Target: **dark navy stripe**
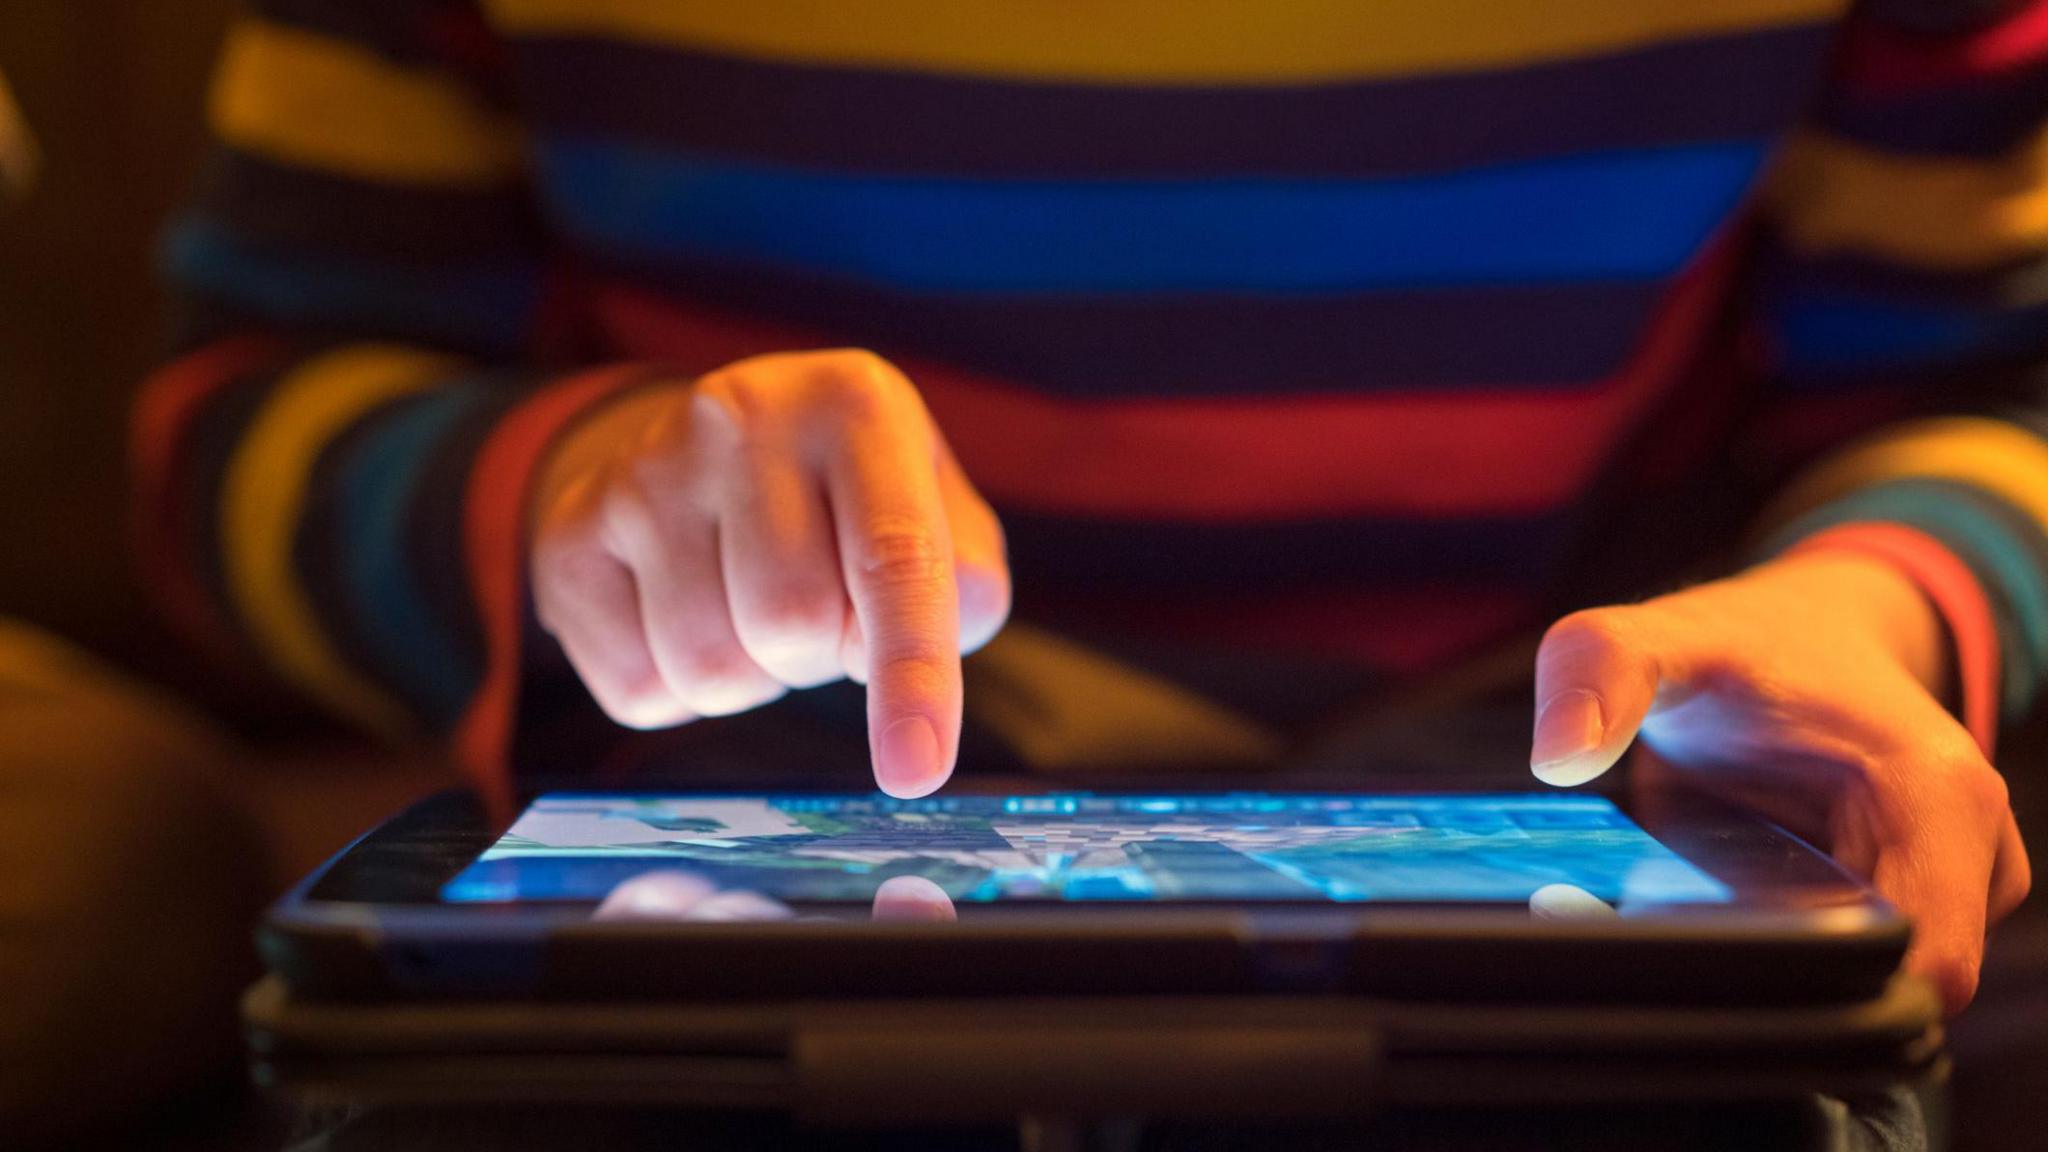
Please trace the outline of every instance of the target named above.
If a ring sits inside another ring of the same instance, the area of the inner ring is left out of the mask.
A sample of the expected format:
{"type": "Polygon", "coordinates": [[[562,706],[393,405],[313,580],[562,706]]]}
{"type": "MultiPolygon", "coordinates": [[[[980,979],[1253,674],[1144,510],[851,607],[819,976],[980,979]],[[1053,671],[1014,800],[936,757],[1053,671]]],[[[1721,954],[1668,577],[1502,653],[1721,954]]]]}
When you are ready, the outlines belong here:
{"type": "Polygon", "coordinates": [[[2020,358],[1993,372],[1971,372],[1967,379],[1958,381],[1956,392],[1968,397],[1959,405],[1955,394],[1945,397],[1945,410],[1992,416],[2021,426],[2048,442],[2048,357],[2020,358]]]}
{"type": "Polygon", "coordinates": [[[1846,296],[1893,299],[1914,305],[2006,311],[2048,303],[2048,257],[2031,257],[1996,268],[1966,272],[1949,272],[1907,268],[1870,258],[1842,255],[1814,259],[1779,256],[1766,271],[1769,290],[1776,295],[1846,296]]]}
{"type": "Polygon", "coordinates": [[[260,666],[269,662],[247,633],[240,606],[230,593],[226,576],[222,517],[225,480],[232,461],[249,428],[291,370],[272,371],[227,385],[207,400],[185,434],[188,465],[182,477],[182,506],[191,511],[186,557],[214,604],[219,606],[225,619],[236,622],[235,646],[260,666]]]}
{"type": "Polygon", "coordinates": [[[542,132],[580,138],[597,137],[791,167],[849,171],[992,176],[1211,176],[1221,174],[1346,177],[1397,174],[1692,141],[1765,137],[1782,129],[1811,95],[1831,30],[1799,27],[1663,45],[1615,56],[1548,63],[1519,69],[1346,84],[1236,88],[1101,86],[1037,83],[757,61],[608,39],[534,39],[513,44],[530,116],[542,132]]]}
{"type": "Polygon", "coordinates": [[[531,200],[519,193],[450,190],[358,180],[335,174],[281,165],[244,153],[217,149],[196,205],[205,218],[232,222],[235,235],[252,247],[327,255],[340,260],[368,261],[429,271],[457,265],[468,267],[503,265],[511,254],[542,252],[546,241],[542,222],[531,200]]]}
{"type": "Polygon", "coordinates": [[[1376,518],[1245,524],[1089,520],[1037,515],[999,508],[1020,598],[1034,585],[1064,591],[1091,587],[1156,588],[1169,591],[1255,589],[1261,593],[1475,580],[1537,588],[1556,575],[1569,541],[1569,517],[1564,514],[1523,518],[1445,519],[1376,518]]]}
{"type": "Polygon", "coordinates": [[[1966,363],[1996,360],[2048,348],[2048,306],[2000,313],[1866,298],[1812,296],[1778,300],[1766,313],[1766,324],[1777,345],[1781,366],[1789,376],[1834,377],[1854,385],[1858,374],[1953,367],[1966,363]]]}
{"type": "Polygon", "coordinates": [[[1929,36],[1954,36],[1980,29],[2003,15],[2010,15],[2022,0],[1861,0],[1857,10],[1858,18],[1889,26],[1895,34],[1929,36]]]}
{"type": "Polygon", "coordinates": [[[1929,92],[1877,95],[1846,91],[1835,94],[1819,110],[1819,120],[1836,133],[1870,147],[1890,152],[1938,157],[1991,159],[2006,155],[2041,132],[2048,109],[2048,65],[2038,65],[2025,71],[1975,81],[1972,85],[1929,92]]]}
{"type": "Polygon", "coordinates": [[[483,102],[508,111],[513,105],[510,78],[502,56],[502,44],[474,0],[263,0],[259,13],[264,20],[339,40],[369,51],[403,67],[432,70],[454,76],[483,102]]]}
{"type": "Polygon", "coordinates": [[[236,304],[254,316],[276,323],[352,329],[359,338],[388,338],[442,343],[466,350],[511,354],[524,346],[526,328],[538,299],[538,274],[534,268],[504,265],[434,271],[355,260],[331,259],[285,249],[263,248],[212,220],[192,217],[175,228],[165,240],[165,264],[179,286],[236,304]]]}
{"type": "Polygon", "coordinates": [[[1411,389],[1548,388],[1598,379],[1618,370],[1636,349],[1670,282],[1597,282],[1548,286],[1509,285],[1330,296],[1174,296],[936,295],[899,292],[840,280],[682,260],[658,268],[618,259],[620,274],[656,290],[826,333],[830,340],[960,365],[1058,395],[1096,399],[1166,396],[1293,394],[1411,389]]]}
{"type": "Polygon", "coordinates": [[[1054,182],[872,178],[764,167],[588,140],[557,139],[541,145],[541,160],[556,210],[570,231],[611,248],[741,261],[929,292],[1087,293],[1324,292],[1480,283],[1651,278],[1671,274],[1695,254],[1747,192],[1765,150],[1759,141],[1593,155],[1422,178],[1350,181],[1270,179],[1054,182]]]}
{"type": "Polygon", "coordinates": [[[350,0],[346,4],[327,0],[264,0],[260,9],[263,20],[355,44],[399,64],[418,67],[441,64],[440,57],[430,52],[425,34],[430,19],[465,2],[461,0],[350,0]]]}
{"type": "Polygon", "coordinates": [[[1863,257],[1837,256],[1811,260],[1789,258],[1781,252],[1765,268],[1760,279],[1761,320],[1779,355],[1780,385],[1792,393],[1810,394],[1903,387],[1954,399],[1962,391],[1988,395],[1988,374],[2036,362],[2048,342],[2040,327],[2048,317],[2048,260],[2030,260],[1987,271],[1955,273],[1910,269],[1863,257]]]}

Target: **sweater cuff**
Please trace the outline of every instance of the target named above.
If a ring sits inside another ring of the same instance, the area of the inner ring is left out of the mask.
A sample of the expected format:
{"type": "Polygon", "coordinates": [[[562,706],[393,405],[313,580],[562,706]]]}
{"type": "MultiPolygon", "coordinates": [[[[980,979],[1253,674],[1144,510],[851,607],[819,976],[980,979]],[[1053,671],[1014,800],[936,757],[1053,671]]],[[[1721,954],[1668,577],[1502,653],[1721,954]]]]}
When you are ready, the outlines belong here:
{"type": "Polygon", "coordinates": [[[1958,710],[1963,723],[1988,758],[1994,753],[1999,711],[2000,657],[1997,623],[1989,600],[1972,569],[1933,536],[1903,524],[1860,520],[1827,528],[1792,545],[1786,554],[1816,551],[1846,551],[1886,561],[1913,582],[1934,606],[1948,628],[1958,680],[1958,710]]]}
{"type": "Polygon", "coordinates": [[[454,748],[459,764],[493,816],[509,820],[511,796],[509,764],[524,662],[522,644],[527,608],[528,508],[539,469],[559,435],[584,414],[611,397],[649,380],[658,371],[643,364],[594,370],[540,390],[505,415],[482,446],[467,481],[464,552],[474,603],[484,635],[485,665],[483,678],[454,732],[454,748]]]}

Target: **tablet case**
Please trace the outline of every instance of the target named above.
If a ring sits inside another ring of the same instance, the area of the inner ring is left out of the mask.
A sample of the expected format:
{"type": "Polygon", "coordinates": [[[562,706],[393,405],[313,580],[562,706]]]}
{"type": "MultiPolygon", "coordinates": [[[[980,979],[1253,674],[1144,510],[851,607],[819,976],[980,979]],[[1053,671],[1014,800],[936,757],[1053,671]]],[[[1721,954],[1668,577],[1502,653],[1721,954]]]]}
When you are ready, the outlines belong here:
{"type": "Polygon", "coordinates": [[[1275,1119],[1355,1116],[1382,1107],[1560,1105],[1769,1099],[1876,1091],[1943,1073],[1938,1000],[1925,983],[1900,976],[1877,998],[1850,1004],[1777,1007],[1483,1004],[1321,996],[1000,998],[722,1003],[434,1002],[356,1003],[296,999],[274,975],[253,988],[243,1005],[260,1079],[310,1104],[589,1104],[775,1110],[826,1126],[1003,1122],[1033,1114],[1275,1119]]]}

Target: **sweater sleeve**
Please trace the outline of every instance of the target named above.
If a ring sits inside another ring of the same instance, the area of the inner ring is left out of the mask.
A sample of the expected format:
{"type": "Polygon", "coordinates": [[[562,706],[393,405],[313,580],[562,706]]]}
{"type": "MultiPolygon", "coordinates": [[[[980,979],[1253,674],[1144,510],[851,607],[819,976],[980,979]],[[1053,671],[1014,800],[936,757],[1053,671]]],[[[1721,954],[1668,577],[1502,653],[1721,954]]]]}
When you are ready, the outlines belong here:
{"type": "Polygon", "coordinates": [[[577,366],[554,336],[542,289],[547,242],[525,178],[525,149],[492,33],[468,0],[266,0],[228,34],[210,104],[216,148],[200,194],[167,233],[163,257],[183,310],[183,352],[143,386],[131,421],[138,541],[151,585],[185,631],[266,671],[347,721],[392,740],[454,738],[467,766],[487,774],[503,763],[522,658],[524,505],[530,477],[553,434],[603,396],[645,377],[645,368],[577,366]]]}
{"type": "Polygon", "coordinates": [[[1997,639],[1997,710],[2010,723],[2034,710],[2048,677],[2048,362],[2048,1],[2011,0],[1965,3],[1883,0],[1864,4],[1845,28],[1834,73],[1810,126],[1786,146],[1767,194],[1761,317],[1780,401],[1834,417],[1874,398],[1893,412],[1889,422],[1804,469],[1766,512],[1766,551],[1777,551],[1848,523],[1896,524],[1949,550],[1976,579],[1984,595],[1936,597],[1955,636],[1988,633],[1997,639]],[[1985,612],[1987,620],[1955,620],[1955,611],[1985,612]]]}

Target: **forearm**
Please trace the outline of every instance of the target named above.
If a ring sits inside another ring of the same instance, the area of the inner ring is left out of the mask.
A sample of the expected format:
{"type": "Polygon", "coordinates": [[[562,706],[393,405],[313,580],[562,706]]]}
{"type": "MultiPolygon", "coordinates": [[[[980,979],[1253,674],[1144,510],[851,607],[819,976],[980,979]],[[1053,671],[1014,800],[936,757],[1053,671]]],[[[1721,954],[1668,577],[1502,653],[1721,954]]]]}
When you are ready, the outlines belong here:
{"type": "Polygon", "coordinates": [[[518,690],[523,612],[521,536],[532,471],[556,432],[604,394],[637,378],[638,368],[621,368],[557,377],[508,369],[487,372],[443,353],[391,345],[345,346],[304,356],[288,342],[245,339],[197,351],[159,375],[144,392],[137,421],[138,524],[155,579],[185,623],[238,650],[338,715],[390,739],[448,736],[490,728],[489,737],[467,736],[501,761],[512,706],[505,698],[518,690]]]}

